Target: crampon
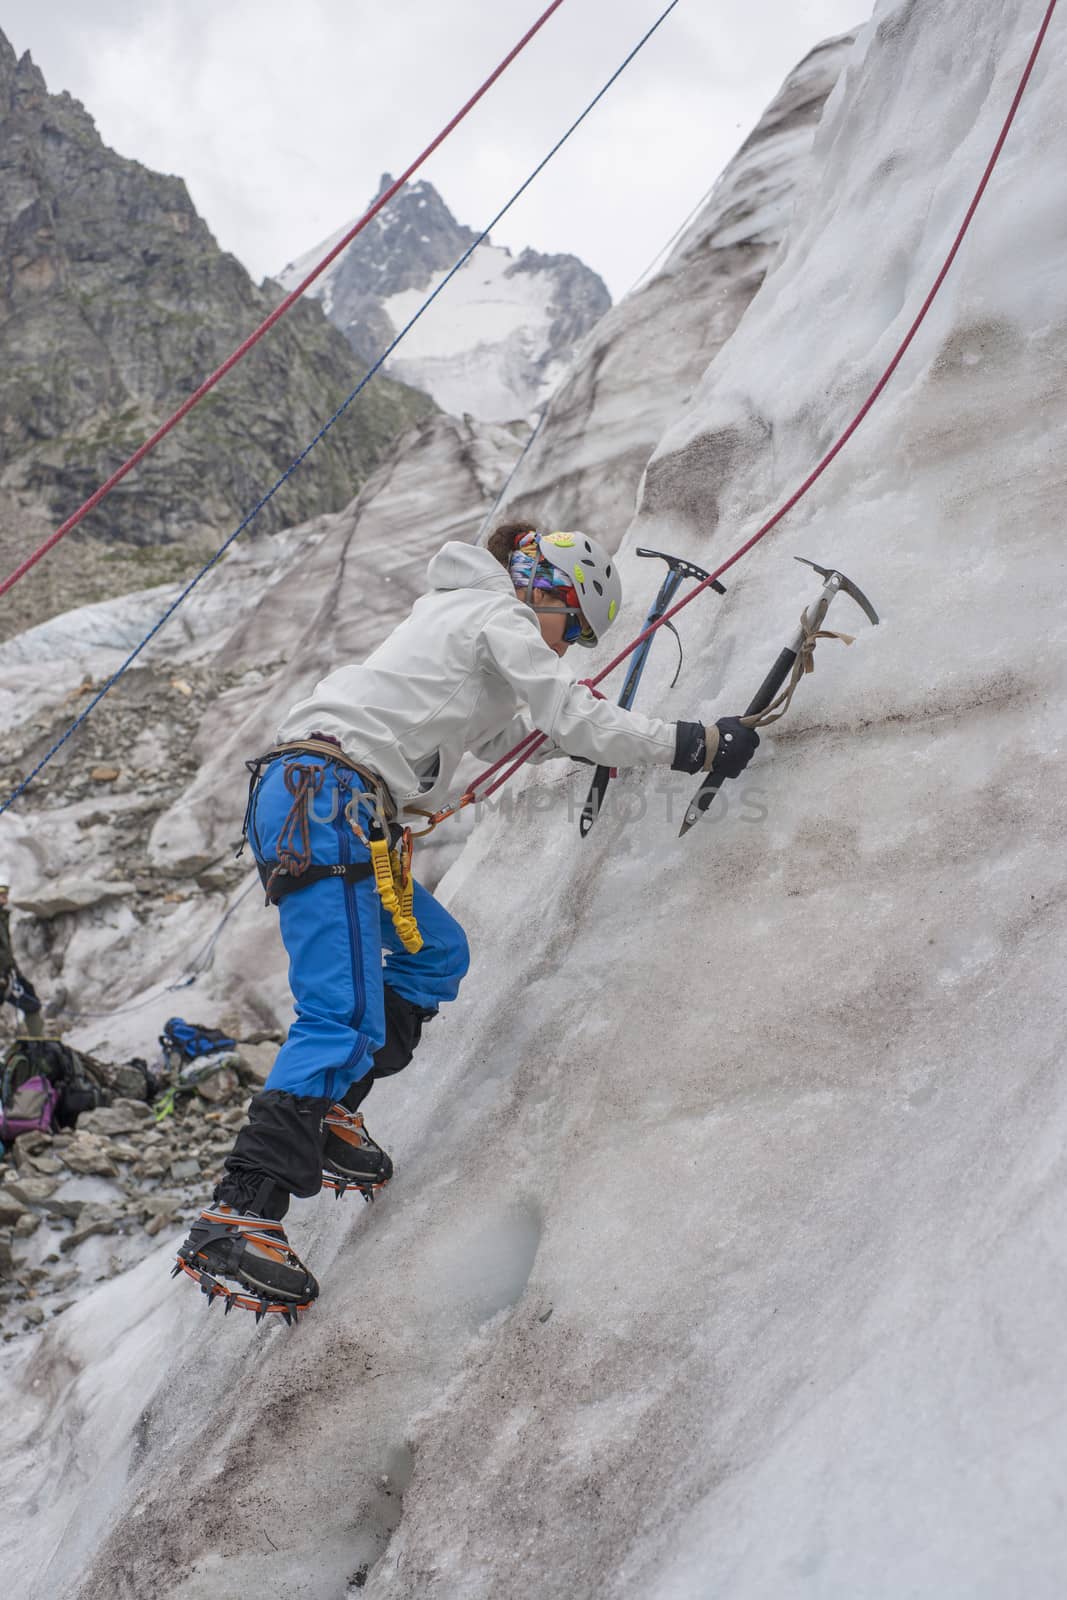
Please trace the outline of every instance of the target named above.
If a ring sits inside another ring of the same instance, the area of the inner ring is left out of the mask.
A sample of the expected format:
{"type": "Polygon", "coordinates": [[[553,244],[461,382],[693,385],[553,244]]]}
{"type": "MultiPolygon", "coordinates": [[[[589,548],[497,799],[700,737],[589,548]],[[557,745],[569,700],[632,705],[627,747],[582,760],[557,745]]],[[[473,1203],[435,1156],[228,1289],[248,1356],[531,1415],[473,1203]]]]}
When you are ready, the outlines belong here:
{"type": "Polygon", "coordinates": [[[318,1284],[288,1243],[282,1224],[276,1220],[234,1212],[223,1204],[204,1209],[178,1253],[172,1276],[183,1272],[198,1283],[208,1302],[208,1310],[220,1299],[227,1315],[235,1306],[254,1312],[257,1324],[266,1315],[279,1315],[291,1327],[318,1296],[318,1284]],[[236,1281],[235,1287],[220,1280],[224,1277],[236,1281]]]}
{"type": "Polygon", "coordinates": [[[393,1166],[390,1157],[369,1135],[361,1114],[348,1110],[342,1103],[334,1103],[324,1120],[323,1174],[322,1187],[334,1190],[335,1198],[340,1199],[350,1190],[356,1191],[369,1203],[393,1176],[393,1166]]]}

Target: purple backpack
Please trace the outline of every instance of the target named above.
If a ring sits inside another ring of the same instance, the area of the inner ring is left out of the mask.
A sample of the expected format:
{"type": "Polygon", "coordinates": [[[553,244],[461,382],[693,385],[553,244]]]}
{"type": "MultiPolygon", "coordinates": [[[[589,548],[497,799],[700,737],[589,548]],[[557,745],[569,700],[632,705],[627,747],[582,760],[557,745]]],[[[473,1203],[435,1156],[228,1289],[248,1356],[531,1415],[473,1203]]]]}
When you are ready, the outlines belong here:
{"type": "Polygon", "coordinates": [[[0,1140],[10,1144],[20,1135],[31,1132],[53,1132],[59,1096],[59,1088],[44,1076],[35,1076],[25,1080],[9,1094],[9,1098],[0,1107],[0,1140]]]}

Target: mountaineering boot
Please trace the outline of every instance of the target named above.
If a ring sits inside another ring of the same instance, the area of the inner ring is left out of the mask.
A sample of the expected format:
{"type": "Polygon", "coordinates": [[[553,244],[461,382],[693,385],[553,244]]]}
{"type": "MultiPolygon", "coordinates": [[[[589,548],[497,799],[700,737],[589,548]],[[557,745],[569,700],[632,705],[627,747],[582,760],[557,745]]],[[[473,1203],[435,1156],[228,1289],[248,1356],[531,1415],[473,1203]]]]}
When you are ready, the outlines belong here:
{"type": "Polygon", "coordinates": [[[216,1297],[224,1299],[227,1314],[234,1304],[255,1311],[257,1323],[267,1312],[282,1314],[287,1322],[295,1321],[297,1312],[308,1308],[319,1294],[318,1283],[289,1245],[282,1221],[249,1212],[241,1212],[222,1202],[205,1207],[179,1251],[174,1274],[183,1271],[198,1283],[212,1305],[216,1297]],[[228,1288],[219,1278],[231,1279],[239,1288],[228,1288]]]}
{"type": "Polygon", "coordinates": [[[390,1157],[369,1135],[361,1114],[338,1102],[331,1107],[324,1119],[323,1164],[323,1187],[333,1189],[339,1199],[349,1187],[357,1188],[369,1202],[393,1175],[393,1166],[390,1157]]]}

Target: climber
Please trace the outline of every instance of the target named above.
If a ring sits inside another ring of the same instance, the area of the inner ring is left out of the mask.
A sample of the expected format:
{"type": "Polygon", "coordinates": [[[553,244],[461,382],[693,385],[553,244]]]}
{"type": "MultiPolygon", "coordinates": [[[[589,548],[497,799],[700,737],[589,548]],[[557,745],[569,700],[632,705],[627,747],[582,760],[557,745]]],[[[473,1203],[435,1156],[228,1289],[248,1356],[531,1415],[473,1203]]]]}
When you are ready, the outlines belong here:
{"type": "Polygon", "coordinates": [[[5,1000],[23,1013],[23,1030],[26,1037],[41,1038],[44,1033],[40,1001],[31,982],[20,972],[15,960],[10,928],[10,912],[8,908],[9,886],[0,883],[0,1004],[5,1000]]]}
{"type": "Polygon", "coordinates": [[[661,762],[678,771],[739,775],[759,740],[736,719],[672,723],[619,708],[572,680],[562,661],[571,644],[594,646],[618,615],[622,586],[610,553],[584,533],[540,533],[528,522],[498,527],[484,548],[449,541],[428,565],[430,591],[362,665],[340,666],[287,714],[273,750],[253,762],[245,829],[270,899],[277,902],[297,1015],[262,1091],[252,1101],[216,1190],[181,1247],[174,1270],[195,1278],[209,1298],[292,1317],[318,1296],[318,1284],[289,1245],[282,1223],[291,1198],[354,1188],[368,1199],[392,1176],[392,1161],[367,1131],[359,1108],[375,1081],[405,1068],[440,1003],[454,999],[469,965],[462,928],[389,851],[408,821],[442,803],[465,751],[494,761],[538,728],[552,742],[539,757],[565,755],[619,767],[661,762]]]}

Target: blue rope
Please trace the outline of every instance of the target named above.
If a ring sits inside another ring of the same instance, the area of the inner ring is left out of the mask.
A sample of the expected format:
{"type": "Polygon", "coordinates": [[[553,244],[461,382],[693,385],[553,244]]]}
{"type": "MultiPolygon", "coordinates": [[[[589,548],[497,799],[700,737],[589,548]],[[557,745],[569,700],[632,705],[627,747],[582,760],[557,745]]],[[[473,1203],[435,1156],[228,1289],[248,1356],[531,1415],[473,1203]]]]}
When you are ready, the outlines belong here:
{"type": "Polygon", "coordinates": [[[541,430],[547,415],[548,403],[546,402],[536,424],[497,497],[482,522],[475,543],[481,544],[487,529],[541,430]]]}
{"type": "Polygon", "coordinates": [[[0,816],[26,791],[44,768],[73,736],[179,607],[346,411],[437,297],[592,111],[681,0],[672,0],[628,54],[620,65],[523,183],[458,260],[365,374],[358,384],[313,438],[213,555],[195,575],[57,741],[27,776],[0,805],[0,816]]]}

